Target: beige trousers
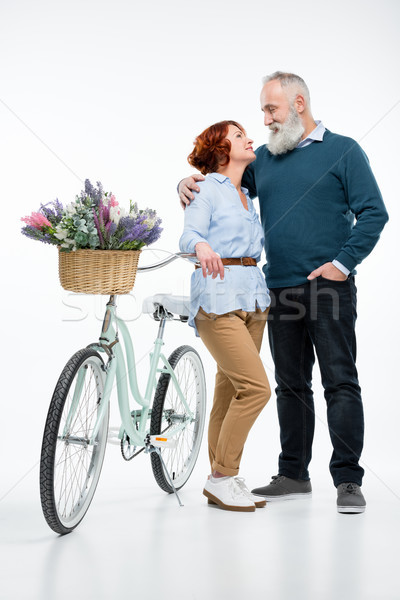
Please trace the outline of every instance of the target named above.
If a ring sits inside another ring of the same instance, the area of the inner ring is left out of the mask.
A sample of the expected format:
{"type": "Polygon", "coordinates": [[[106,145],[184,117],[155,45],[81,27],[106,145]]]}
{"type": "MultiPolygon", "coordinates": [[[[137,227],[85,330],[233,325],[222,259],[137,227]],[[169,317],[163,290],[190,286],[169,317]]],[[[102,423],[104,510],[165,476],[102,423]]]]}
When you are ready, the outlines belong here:
{"type": "Polygon", "coordinates": [[[201,307],[195,318],[196,327],[203,342],[217,363],[217,370],[213,405],[210,417],[208,437],[211,468],[225,475],[234,476],[238,474],[243,448],[249,432],[258,415],[269,399],[271,394],[268,379],[259,354],[268,312],[257,309],[254,313],[238,310],[222,315],[208,314],[201,307]]]}

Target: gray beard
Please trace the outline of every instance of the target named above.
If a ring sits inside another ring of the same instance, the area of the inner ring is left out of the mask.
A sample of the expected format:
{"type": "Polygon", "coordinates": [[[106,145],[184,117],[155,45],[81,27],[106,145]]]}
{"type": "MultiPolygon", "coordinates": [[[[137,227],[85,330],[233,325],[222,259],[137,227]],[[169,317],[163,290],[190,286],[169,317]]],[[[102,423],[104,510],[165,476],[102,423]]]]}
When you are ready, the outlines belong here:
{"type": "Polygon", "coordinates": [[[268,150],[274,155],[280,155],[292,150],[297,146],[300,141],[305,130],[302,121],[294,107],[290,107],[290,111],[284,123],[274,123],[269,126],[270,130],[269,139],[267,146],[268,150]],[[273,133],[273,128],[278,128],[277,132],[273,133]]]}

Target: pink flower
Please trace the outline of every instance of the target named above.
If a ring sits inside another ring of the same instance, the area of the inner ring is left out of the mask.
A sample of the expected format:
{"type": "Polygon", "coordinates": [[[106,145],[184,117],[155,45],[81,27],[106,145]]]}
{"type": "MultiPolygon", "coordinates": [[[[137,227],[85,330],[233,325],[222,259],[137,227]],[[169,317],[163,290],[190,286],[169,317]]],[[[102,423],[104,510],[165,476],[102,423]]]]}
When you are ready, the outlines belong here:
{"type": "Polygon", "coordinates": [[[41,228],[46,226],[52,228],[52,225],[45,216],[40,213],[36,212],[34,212],[29,216],[21,218],[21,221],[25,222],[28,225],[37,229],[41,229],[41,228]]]}
{"type": "Polygon", "coordinates": [[[112,207],[118,206],[119,203],[118,202],[115,197],[115,195],[111,194],[109,202],[109,206],[112,207]]]}

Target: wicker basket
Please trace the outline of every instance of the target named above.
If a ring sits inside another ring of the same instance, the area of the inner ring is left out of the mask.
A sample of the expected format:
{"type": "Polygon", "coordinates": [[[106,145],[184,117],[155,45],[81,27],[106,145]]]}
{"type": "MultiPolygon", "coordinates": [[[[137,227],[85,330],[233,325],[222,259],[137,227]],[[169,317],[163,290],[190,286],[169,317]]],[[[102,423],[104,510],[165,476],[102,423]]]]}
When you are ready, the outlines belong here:
{"type": "Polygon", "coordinates": [[[59,252],[59,276],[62,287],[67,290],[79,293],[94,294],[127,294],[133,288],[139,259],[140,251],[106,250],[89,250],[84,249],[70,252],[59,252]]]}

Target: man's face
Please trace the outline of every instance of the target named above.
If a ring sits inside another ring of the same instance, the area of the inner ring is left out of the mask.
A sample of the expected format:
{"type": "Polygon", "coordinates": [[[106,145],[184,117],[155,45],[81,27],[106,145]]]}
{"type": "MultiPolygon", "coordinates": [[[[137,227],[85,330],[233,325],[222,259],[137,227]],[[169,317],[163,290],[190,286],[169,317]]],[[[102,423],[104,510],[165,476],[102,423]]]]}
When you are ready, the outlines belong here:
{"type": "Polygon", "coordinates": [[[291,104],[287,95],[281,86],[280,81],[273,80],[264,85],[261,94],[261,108],[264,114],[264,124],[269,128],[270,132],[268,144],[268,148],[271,153],[275,155],[283,154],[294,149],[302,138],[305,128],[302,120],[296,109],[296,104],[295,99],[291,104]]]}
{"type": "Polygon", "coordinates": [[[261,92],[261,109],[264,114],[264,124],[269,127],[273,132],[273,123],[279,123],[283,124],[287,118],[290,108],[290,104],[287,95],[283,90],[279,81],[277,80],[272,80],[264,85],[261,92]]]}

